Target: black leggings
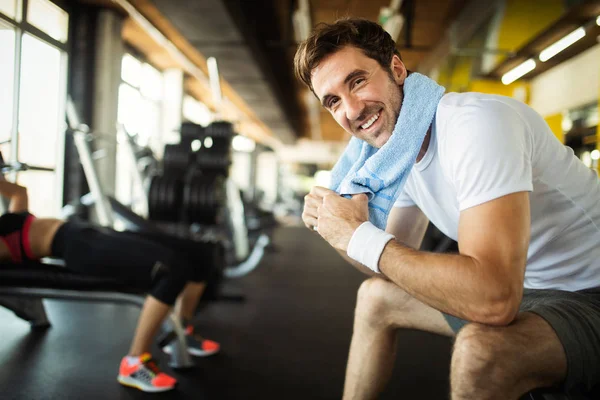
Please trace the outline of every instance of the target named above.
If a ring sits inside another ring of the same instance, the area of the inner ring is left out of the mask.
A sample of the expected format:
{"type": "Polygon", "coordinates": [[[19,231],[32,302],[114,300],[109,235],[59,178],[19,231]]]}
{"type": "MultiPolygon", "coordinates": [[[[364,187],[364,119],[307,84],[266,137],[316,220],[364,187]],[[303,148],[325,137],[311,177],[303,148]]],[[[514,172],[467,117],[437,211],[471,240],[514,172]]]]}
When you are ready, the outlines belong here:
{"type": "Polygon", "coordinates": [[[88,275],[113,278],[136,287],[149,288],[149,294],[158,300],[172,306],[188,281],[202,281],[204,276],[196,270],[202,270],[202,265],[195,265],[179,252],[156,241],[146,239],[130,233],[119,232],[105,228],[95,227],[85,223],[70,221],[60,227],[53,239],[52,248],[52,256],[64,259],[69,270],[88,275]]]}

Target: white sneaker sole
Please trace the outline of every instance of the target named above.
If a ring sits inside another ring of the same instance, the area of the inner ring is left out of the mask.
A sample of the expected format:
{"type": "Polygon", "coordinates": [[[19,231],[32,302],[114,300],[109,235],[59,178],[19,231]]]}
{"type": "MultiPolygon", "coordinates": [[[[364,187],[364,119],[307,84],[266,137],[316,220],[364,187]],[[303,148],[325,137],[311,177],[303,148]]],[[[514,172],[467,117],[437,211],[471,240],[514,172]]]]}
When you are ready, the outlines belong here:
{"type": "Polygon", "coordinates": [[[144,392],[152,392],[154,393],[159,392],[163,392],[171,390],[175,388],[174,386],[166,387],[156,387],[145,384],[133,378],[120,375],[118,375],[117,379],[119,383],[125,386],[132,387],[144,392]]]}
{"type": "MultiPolygon", "coordinates": [[[[188,348],[188,353],[191,355],[199,357],[205,357],[213,355],[219,352],[219,349],[215,350],[201,350],[193,348],[188,348]]],[[[170,345],[162,348],[163,352],[169,355],[172,353],[171,347],[170,345]]]]}

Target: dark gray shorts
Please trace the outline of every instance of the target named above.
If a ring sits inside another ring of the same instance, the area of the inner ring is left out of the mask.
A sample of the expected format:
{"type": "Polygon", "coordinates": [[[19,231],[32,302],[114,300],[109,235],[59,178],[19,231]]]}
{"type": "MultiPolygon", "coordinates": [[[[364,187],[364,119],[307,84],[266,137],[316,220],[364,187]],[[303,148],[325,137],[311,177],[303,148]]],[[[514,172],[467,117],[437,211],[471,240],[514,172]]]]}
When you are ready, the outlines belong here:
{"type": "MultiPolygon", "coordinates": [[[[555,331],[565,350],[568,366],[567,376],[563,386],[566,391],[587,392],[600,383],[600,287],[574,292],[555,290],[541,290],[525,289],[522,302],[520,308],[520,312],[532,312],[544,318],[555,331]]],[[[443,314],[453,330],[457,332],[469,322],[447,314],[443,314]]]]}

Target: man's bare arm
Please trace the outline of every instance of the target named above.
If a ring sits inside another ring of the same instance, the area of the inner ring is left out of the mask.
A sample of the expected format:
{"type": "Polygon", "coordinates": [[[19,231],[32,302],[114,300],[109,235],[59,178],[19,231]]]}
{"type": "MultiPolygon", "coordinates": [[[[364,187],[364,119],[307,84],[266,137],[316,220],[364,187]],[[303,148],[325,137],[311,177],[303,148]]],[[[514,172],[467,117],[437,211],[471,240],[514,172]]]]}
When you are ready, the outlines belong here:
{"type": "MultiPolygon", "coordinates": [[[[394,235],[397,241],[402,243],[414,249],[419,249],[422,243],[429,221],[420,209],[415,206],[410,207],[394,207],[389,214],[386,231],[394,235]]],[[[370,276],[383,276],[374,272],[370,269],[347,256],[347,253],[338,249],[338,253],[348,262],[361,272],[370,276]]]]}
{"type": "Polygon", "coordinates": [[[516,314],[522,297],[524,275],[530,232],[530,220],[529,199],[527,191],[508,195],[466,210],[461,213],[459,224],[459,240],[460,254],[437,254],[418,251],[398,241],[390,241],[385,248],[379,262],[379,268],[388,278],[419,300],[437,309],[471,321],[495,325],[504,325],[510,323],[516,314]]]}

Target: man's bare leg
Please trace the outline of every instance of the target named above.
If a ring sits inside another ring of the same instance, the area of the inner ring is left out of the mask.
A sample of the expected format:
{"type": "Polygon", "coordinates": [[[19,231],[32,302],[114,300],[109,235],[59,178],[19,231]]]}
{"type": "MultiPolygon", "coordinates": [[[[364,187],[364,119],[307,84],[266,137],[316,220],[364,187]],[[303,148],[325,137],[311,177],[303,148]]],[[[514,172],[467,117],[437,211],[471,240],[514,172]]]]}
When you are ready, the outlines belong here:
{"type": "Polygon", "coordinates": [[[163,303],[151,296],[147,296],[140,315],[128,356],[139,356],[147,352],[149,352],[154,339],[162,323],[167,316],[171,308],[168,304],[163,303]]]}
{"type": "Polygon", "coordinates": [[[396,357],[396,333],[399,328],[412,328],[448,336],[455,335],[441,313],[410,296],[395,284],[380,278],[371,278],[363,283],[358,292],[353,334],[347,368],[343,400],[356,399],[375,399],[383,390],[390,379],[396,357]]]}
{"type": "Polygon", "coordinates": [[[567,362],[563,347],[551,326],[541,317],[532,313],[523,313],[518,315],[514,322],[504,327],[495,327],[472,323],[465,326],[459,333],[456,339],[451,364],[451,400],[477,399],[484,400],[515,400],[534,388],[555,386],[565,379],[567,371],[567,362]]]}

